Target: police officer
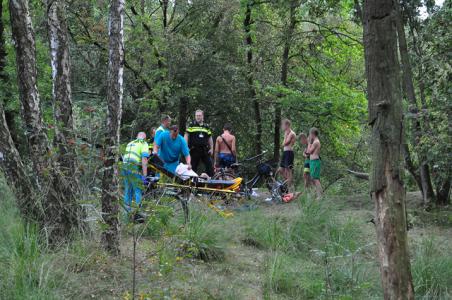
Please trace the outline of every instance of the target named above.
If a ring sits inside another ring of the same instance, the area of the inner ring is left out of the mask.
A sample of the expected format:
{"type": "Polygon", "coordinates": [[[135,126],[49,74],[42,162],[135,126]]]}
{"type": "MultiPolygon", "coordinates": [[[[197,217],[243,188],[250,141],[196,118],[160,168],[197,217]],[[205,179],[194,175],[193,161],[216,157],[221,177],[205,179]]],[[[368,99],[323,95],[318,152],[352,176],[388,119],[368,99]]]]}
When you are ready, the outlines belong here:
{"type": "Polygon", "coordinates": [[[211,157],[213,153],[213,145],[212,132],[210,128],[204,121],[204,112],[201,110],[196,110],[195,115],[195,121],[192,122],[187,129],[184,137],[188,144],[190,151],[191,161],[192,167],[195,172],[198,172],[198,166],[201,160],[205,167],[205,171],[209,176],[213,176],[213,169],[211,157]]]}

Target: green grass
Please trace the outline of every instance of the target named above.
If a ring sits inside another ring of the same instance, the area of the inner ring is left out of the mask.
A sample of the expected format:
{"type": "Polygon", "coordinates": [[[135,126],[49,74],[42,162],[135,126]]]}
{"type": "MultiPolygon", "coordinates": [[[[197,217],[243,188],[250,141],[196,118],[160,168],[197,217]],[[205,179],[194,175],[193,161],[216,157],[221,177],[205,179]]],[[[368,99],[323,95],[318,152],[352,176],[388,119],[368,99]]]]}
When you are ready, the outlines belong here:
{"type": "Polygon", "coordinates": [[[0,193],[2,196],[0,203],[0,210],[2,213],[0,220],[0,299],[51,299],[55,298],[53,291],[58,283],[53,273],[53,267],[51,257],[46,254],[46,247],[41,243],[36,225],[28,224],[23,222],[15,205],[14,198],[4,184],[0,176],[0,193]]]}
{"type": "Polygon", "coordinates": [[[415,293],[419,299],[452,299],[452,258],[450,249],[442,249],[441,242],[432,238],[427,238],[422,240],[420,244],[416,248],[414,255],[414,260],[412,263],[412,268],[413,282],[415,289],[415,293]]]}
{"type": "MultiPolygon", "coordinates": [[[[146,208],[150,215],[145,224],[123,223],[121,257],[111,257],[100,248],[98,232],[78,239],[56,250],[49,249],[40,241],[40,234],[36,227],[23,222],[15,206],[14,198],[0,181],[0,193],[7,196],[1,199],[0,238],[0,299],[81,299],[92,298],[125,299],[131,292],[132,233],[141,232],[137,248],[137,293],[152,299],[174,298],[183,299],[381,299],[382,295],[373,224],[366,223],[369,212],[368,208],[358,210],[346,202],[348,197],[317,200],[305,195],[296,203],[260,208],[256,211],[236,213],[233,218],[224,218],[202,204],[192,203],[190,221],[185,225],[175,210],[164,205],[146,208]]],[[[452,229],[443,224],[421,223],[422,219],[418,218],[409,234],[413,280],[417,299],[450,299],[452,282],[452,243],[448,237],[452,229]]]]}

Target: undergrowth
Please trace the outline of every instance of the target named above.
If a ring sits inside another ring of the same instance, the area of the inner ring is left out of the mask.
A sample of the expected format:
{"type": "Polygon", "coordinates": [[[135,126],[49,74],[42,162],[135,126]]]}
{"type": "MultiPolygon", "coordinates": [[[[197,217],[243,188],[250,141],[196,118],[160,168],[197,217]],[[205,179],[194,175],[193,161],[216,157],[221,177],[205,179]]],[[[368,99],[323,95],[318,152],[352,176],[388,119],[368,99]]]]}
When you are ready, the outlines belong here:
{"type": "Polygon", "coordinates": [[[40,236],[37,227],[32,224],[25,224],[22,220],[16,207],[14,198],[6,187],[0,175],[0,194],[2,198],[0,202],[0,211],[1,211],[0,224],[0,299],[51,299],[55,298],[54,289],[58,283],[53,273],[53,268],[51,256],[46,253],[46,246],[41,243],[40,236]]]}

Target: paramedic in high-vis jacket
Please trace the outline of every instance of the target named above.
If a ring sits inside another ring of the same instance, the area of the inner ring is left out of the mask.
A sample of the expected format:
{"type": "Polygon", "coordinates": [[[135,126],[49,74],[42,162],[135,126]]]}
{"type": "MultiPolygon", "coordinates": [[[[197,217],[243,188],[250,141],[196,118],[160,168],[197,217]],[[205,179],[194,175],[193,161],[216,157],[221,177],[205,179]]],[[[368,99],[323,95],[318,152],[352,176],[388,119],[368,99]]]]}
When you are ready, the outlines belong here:
{"type": "Polygon", "coordinates": [[[131,210],[133,196],[135,198],[136,206],[141,207],[142,190],[147,186],[147,173],[149,153],[149,148],[148,144],[145,140],[147,135],[143,132],[139,132],[136,140],[129,142],[122,158],[123,164],[121,174],[124,181],[124,204],[127,211],[131,210]]]}

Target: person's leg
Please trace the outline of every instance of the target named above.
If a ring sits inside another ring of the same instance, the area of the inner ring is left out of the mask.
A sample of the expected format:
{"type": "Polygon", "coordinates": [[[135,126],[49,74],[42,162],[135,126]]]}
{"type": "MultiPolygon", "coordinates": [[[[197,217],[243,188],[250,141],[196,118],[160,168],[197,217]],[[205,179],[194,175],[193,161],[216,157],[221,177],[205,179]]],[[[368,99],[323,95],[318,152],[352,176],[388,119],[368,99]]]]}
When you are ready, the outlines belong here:
{"type": "Polygon", "coordinates": [[[190,152],[191,160],[192,170],[196,173],[198,173],[198,168],[200,160],[199,150],[193,150],[191,151],[190,152]]]}
{"type": "Polygon", "coordinates": [[[202,156],[202,160],[205,167],[205,172],[209,175],[207,176],[212,177],[214,175],[212,161],[211,156],[207,153],[206,153],[202,156]]]}
{"type": "Polygon", "coordinates": [[[315,187],[316,189],[317,199],[320,199],[321,198],[323,193],[320,181],[319,179],[315,179],[314,182],[315,187]]]}
{"type": "Polygon", "coordinates": [[[142,206],[141,205],[142,193],[142,187],[143,185],[141,181],[141,175],[136,173],[134,177],[133,189],[135,198],[135,202],[138,207],[142,206]]]}
{"type": "Polygon", "coordinates": [[[124,204],[127,211],[130,211],[131,202],[132,200],[132,185],[130,181],[129,174],[126,173],[128,172],[123,172],[124,193],[124,204]]]}
{"type": "Polygon", "coordinates": [[[289,191],[291,191],[293,187],[293,170],[292,168],[288,168],[287,171],[287,185],[289,189],[289,191]]]}

